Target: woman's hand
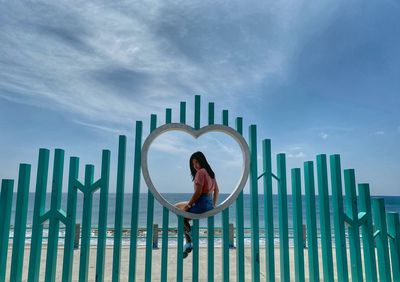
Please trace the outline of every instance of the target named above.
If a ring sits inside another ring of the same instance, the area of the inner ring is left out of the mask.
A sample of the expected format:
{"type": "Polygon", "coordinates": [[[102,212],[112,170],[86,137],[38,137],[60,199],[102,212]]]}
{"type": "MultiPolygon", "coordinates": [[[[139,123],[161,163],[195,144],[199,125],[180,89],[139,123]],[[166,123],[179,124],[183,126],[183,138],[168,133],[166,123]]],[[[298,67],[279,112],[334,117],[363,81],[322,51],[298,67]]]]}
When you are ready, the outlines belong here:
{"type": "Polygon", "coordinates": [[[187,203],[183,208],[184,212],[185,211],[189,210],[190,207],[187,203]]]}

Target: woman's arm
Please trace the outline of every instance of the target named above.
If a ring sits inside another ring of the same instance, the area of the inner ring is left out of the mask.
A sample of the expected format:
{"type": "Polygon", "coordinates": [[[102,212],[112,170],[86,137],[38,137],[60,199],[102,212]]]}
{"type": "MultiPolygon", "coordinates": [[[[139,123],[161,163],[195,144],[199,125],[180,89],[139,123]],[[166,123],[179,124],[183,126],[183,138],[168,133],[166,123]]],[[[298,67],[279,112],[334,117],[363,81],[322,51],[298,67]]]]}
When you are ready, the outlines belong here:
{"type": "Polygon", "coordinates": [[[218,201],[219,192],[219,188],[217,183],[215,180],[215,187],[213,195],[213,205],[215,208],[218,201]]]}

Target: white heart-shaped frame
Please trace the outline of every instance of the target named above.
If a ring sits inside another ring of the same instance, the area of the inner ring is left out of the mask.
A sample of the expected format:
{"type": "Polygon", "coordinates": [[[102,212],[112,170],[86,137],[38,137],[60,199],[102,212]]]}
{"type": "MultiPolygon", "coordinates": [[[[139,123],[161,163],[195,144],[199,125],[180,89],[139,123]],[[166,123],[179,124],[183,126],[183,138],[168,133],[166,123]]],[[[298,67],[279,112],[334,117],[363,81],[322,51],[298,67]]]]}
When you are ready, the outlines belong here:
{"type": "Polygon", "coordinates": [[[198,219],[204,218],[215,215],[231,205],[235,200],[244,187],[247,181],[250,169],[250,155],[247,143],[241,134],[240,134],[235,130],[228,126],[222,125],[209,125],[196,130],[194,128],[182,123],[170,123],[159,127],[153,131],[151,133],[146,139],[142,147],[141,156],[141,161],[143,176],[146,183],[149,189],[156,199],[165,207],[176,214],[185,218],[198,219]],[[200,136],[208,132],[221,132],[229,135],[238,143],[241,149],[243,158],[242,176],[232,194],[219,205],[215,208],[209,211],[199,214],[187,212],[177,208],[171,204],[159,194],[150,177],[148,169],[148,161],[147,157],[150,146],[155,139],[162,134],[169,131],[182,131],[191,135],[197,139],[200,136]]]}

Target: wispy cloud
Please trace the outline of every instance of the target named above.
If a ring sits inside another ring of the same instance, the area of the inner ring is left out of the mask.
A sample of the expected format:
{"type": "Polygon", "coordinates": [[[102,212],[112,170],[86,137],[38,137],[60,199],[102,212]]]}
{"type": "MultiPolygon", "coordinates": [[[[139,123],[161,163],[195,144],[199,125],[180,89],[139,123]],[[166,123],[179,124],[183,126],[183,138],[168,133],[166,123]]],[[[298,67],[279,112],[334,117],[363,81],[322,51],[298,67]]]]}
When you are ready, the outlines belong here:
{"type": "Polygon", "coordinates": [[[325,140],[330,136],[326,133],[322,132],[318,135],[323,139],[325,140]]]}
{"type": "Polygon", "coordinates": [[[376,135],[383,135],[386,133],[383,131],[377,131],[373,133],[376,135]]]}

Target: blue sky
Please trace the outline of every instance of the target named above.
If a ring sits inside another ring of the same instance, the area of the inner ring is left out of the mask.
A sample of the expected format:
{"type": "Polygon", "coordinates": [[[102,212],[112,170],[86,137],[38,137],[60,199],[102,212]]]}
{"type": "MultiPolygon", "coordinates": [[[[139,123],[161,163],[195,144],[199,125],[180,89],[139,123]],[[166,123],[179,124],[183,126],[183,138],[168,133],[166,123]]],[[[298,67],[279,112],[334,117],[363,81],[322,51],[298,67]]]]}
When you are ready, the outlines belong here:
{"type": "MultiPolygon", "coordinates": [[[[149,130],[150,113],[159,115],[159,124],[164,121],[165,107],[173,108],[173,121],[178,121],[179,101],[187,101],[188,113],[192,113],[194,94],[201,94],[203,113],[209,102],[215,102],[216,119],[220,121],[222,109],[229,109],[231,126],[236,116],[243,116],[246,139],[249,124],[258,124],[259,152],[262,138],[271,138],[273,155],[285,151],[289,168],[302,167],[304,161],[315,160],[317,153],[341,154],[343,168],[355,168],[357,181],[370,183],[373,195],[400,195],[399,173],[400,109],[400,5],[398,1],[325,1],[321,3],[302,1],[190,1],[128,2],[116,3],[59,1],[21,2],[8,1],[1,4],[0,28],[0,178],[16,178],[18,165],[22,162],[32,163],[34,181],[39,147],[66,149],[66,158],[77,155],[81,158],[81,164],[94,163],[98,169],[103,148],[112,149],[112,168],[115,169],[119,133],[128,136],[128,144],[126,192],[131,192],[135,120],[143,120],[145,135],[149,130]]],[[[211,136],[197,143],[177,133],[159,139],[151,154],[154,176],[160,191],[192,191],[186,159],[195,148],[207,148],[223,192],[230,192],[237,180],[241,162],[236,160],[239,148],[224,136],[211,136]],[[171,174],[180,173],[178,177],[166,179],[171,174]]],[[[110,190],[115,190],[115,176],[111,176],[110,190]]],[[[188,124],[194,120],[190,114],[188,124]]]]}

